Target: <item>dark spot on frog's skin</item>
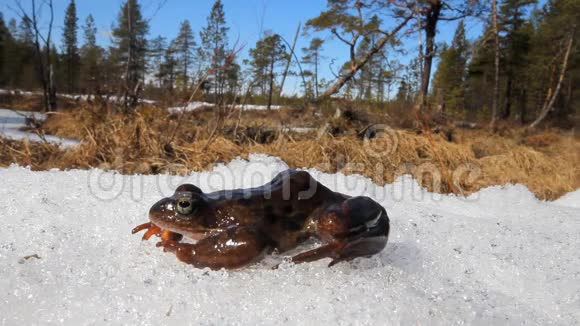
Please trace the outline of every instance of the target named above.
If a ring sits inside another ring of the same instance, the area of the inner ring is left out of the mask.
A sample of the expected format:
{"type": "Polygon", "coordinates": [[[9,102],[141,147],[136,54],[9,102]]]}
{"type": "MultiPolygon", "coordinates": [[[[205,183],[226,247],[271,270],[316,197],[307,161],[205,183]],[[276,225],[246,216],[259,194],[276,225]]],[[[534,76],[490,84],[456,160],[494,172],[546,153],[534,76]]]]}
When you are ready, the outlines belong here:
{"type": "Polygon", "coordinates": [[[284,229],[292,231],[297,231],[302,229],[302,225],[293,220],[283,220],[281,224],[284,229]]]}
{"type": "Polygon", "coordinates": [[[293,209],[292,205],[288,204],[283,207],[283,212],[285,215],[289,215],[292,214],[293,209]]]}
{"type": "Polygon", "coordinates": [[[276,223],[277,217],[274,215],[270,213],[271,214],[266,214],[264,215],[264,219],[267,225],[268,224],[272,224],[276,223]]]}
{"type": "Polygon", "coordinates": [[[303,212],[297,212],[297,213],[292,215],[292,219],[298,221],[303,221],[307,219],[309,215],[303,212]]]}
{"type": "Polygon", "coordinates": [[[250,206],[254,204],[254,201],[252,199],[242,198],[238,200],[238,203],[241,205],[246,206],[250,206]]]}

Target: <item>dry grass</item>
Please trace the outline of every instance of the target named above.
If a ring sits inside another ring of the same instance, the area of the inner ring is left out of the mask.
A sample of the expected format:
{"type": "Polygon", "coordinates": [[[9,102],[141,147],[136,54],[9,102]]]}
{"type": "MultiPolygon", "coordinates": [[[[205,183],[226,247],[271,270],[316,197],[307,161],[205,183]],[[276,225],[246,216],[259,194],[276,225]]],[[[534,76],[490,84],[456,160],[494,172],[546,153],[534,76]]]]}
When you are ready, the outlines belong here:
{"type": "MultiPolygon", "coordinates": [[[[47,133],[83,139],[83,144],[77,148],[62,150],[52,145],[4,140],[0,138],[0,167],[16,162],[40,170],[57,167],[62,169],[95,167],[118,170],[124,173],[161,173],[186,174],[193,170],[203,170],[238,157],[246,158],[249,153],[263,153],[280,157],[291,167],[314,167],[327,172],[358,173],[369,177],[379,184],[390,183],[399,175],[411,173],[426,187],[432,191],[468,194],[487,186],[509,183],[520,183],[526,185],[541,199],[554,199],[579,187],[580,140],[576,137],[554,130],[531,134],[518,130],[495,134],[480,130],[453,130],[452,142],[445,133],[427,135],[411,130],[390,130],[371,140],[363,141],[354,132],[333,136],[327,132],[317,132],[306,135],[281,132],[277,129],[282,122],[299,121],[304,125],[315,126],[331,120],[320,116],[307,109],[291,111],[245,113],[237,131],[238,135],[249,126],[274,131],[273,142],[261,143],[247,139],[233,138],[232,132],[222,133],[208,141],[215,124],[212,112],[187,113],[179,124],[181,116],[168,116],[164,110],[145,106],[129,116],[106,114],[89,106],[51,116],[42,127],[47,133]]],[[[220,124],[223,130],[235,130],[237,112],[220,124]]],[[[350,122],[345,122],[340,128],[358,128],[350,122]]]]}

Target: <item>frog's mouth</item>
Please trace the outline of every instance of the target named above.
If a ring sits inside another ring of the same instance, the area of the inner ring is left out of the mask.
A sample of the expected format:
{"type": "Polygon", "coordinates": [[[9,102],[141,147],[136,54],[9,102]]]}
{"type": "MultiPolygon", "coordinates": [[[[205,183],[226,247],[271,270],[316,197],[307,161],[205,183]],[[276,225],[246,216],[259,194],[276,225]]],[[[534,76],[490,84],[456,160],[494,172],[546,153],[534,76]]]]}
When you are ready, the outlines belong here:
{"type": "Polygon", "coordinates": [[[167,230],[173,233],[180,234],[190,239],[195,240],[199,240],[207,236],[207,234],[210,230],[196,228],[190,227],[183,227],[185,226],[175,227],[172,223],[168,223],[162,220],[156,221],[152,218],[151,219],[152,223],[156,225],[163,231],[167,230]]]}
{"type": "Polygon", "coordinates": [[[171,227],[163,227],[166,225],[161,222],[162,226],[152,222],[148,222],[137,226],[132,230],[132,234],[134,234],[147,229],[141,240],[148,240],[154,235],[162,238],[162,240],[172,240],[179,241],[184,235],[192,240],[199,240],[207,236],[213,230],[186,230],[178,229],[171,227]]]}

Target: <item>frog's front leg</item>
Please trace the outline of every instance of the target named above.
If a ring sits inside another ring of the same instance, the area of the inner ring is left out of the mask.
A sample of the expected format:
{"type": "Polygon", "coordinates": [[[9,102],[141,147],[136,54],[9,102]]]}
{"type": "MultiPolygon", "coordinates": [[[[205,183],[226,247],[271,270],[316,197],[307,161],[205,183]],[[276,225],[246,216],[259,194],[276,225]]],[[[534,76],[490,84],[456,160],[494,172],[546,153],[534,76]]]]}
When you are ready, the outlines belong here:
{"type": "Polygon", "coordinates": [[[231,227],[226,230],[202,239],[194,244],[176,242],[171,240],[167,241],[161,241],[158,246],[164,247],[164,251],[174,253],[179,260],[199,268],[208,267],[215,270],[223,268],[230,269],[239,268],[259,260],[270,244],[269,240],[258,228],[250,226],[239,226],[237,227],[231,227]]]}
{"type": "Polygon", "coordinates": [[[158,236],[164,241],[180,241],[183,237],[181,234],[175,233],[168,230],[163,230],[158,226],[150,222],[149,222],[139,225],[132,230],[132,234],[138,233],[143,230],[147,230],[143,236],[141,240],[149,240],[150,237],[154,235],[158,236]]]}
{"type": "Polygon", "coordinates": [[[351,260],[358,257],[369,257],[381,251],[386,245],[389,232],[389,220],[386,212],[382,206],[367,197],[355,197],[344,201],[341,205],[329,209],[316,220],[317,235],[328,243],[319,247],[292,257],[291,261],[295,263],[310,262],[325,258],[332,258],[329,267],[339,262],[351,260]]]}

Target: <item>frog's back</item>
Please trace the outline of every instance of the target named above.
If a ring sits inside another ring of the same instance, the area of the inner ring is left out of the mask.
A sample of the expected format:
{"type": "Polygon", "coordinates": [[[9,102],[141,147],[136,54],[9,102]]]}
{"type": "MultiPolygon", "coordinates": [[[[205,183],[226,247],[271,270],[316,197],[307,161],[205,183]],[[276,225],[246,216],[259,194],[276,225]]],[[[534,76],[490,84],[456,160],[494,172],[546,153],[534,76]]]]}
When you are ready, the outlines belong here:
{"type": "Polygon", "coordinates": [[[280,243],[279,247],[291,247],[304,238],[308,238],[307,229],[311,219],[331,205],[348,198],[347,196],[333,192],[318,182],[306,171],[287,170],[280,173],[270,182],[260,187],[245,189],[239,189],[215,192],[206,195],[216,204],[216,209],[224,214],[230,215],[236,219],[238,224],[245,225],[259,225],[266,234],[275,242],[280,243]]]}

